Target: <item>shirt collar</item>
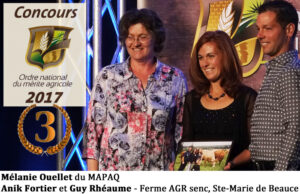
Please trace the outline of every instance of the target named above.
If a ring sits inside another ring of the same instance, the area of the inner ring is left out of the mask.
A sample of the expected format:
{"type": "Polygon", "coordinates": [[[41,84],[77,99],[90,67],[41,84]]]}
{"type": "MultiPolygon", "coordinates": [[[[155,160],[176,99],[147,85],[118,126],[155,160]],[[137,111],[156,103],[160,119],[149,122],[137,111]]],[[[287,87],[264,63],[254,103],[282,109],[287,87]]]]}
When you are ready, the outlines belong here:
{"type": "Polygon", "coordinates": [[[130,58],[126,58],[128,59],[123,63],[124,67],[124,80],[127,80],[133,76],[133,72],[128,68],[130,68],[129,63],[130,58]]]}
{"type": "MultiPolygon", "coordinates": [[[[133,77],[134,75],[131,69],[130,70],[130,65],[129,60],[130,62],[130,56],[126,61],[125,60],[123,64],[124,66],[124,80],[128,80],[128,79],[133,77]]],[[[153,78],[156,80],[158,80],[160,76],[161,70],[161,69],[163,65],[157,58],[156,60],[156,67],[155,71],[151,76],[150,74],[150,79],[153,78]]]]}
{"type": "Polygon", "coordinates": [[[267,63],[267,65],[266,65],[268,70],[273,67],[278,67],[285,66],[286,63],[292,63],[293,61],[298,59],[298,54],[297,50],[293,50],[286,52],[274,58],[267,63]]]}

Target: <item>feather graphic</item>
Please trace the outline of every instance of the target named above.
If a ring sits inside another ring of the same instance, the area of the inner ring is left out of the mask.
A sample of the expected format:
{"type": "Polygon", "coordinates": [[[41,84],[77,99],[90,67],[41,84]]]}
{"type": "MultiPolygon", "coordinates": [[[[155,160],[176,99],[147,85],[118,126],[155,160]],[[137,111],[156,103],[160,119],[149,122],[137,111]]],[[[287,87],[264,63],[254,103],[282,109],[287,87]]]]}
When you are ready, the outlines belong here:
{"type": "Polygon", "coordinates": [[[232,9],[233,1],[225,8],[224,8],[220,17],[218,26],[218,30],[221,30],[225,32],[230,36],[231,35],[231,31],[232,29],[234,12],[232,12],[232,9]]]}
{"type": "Polygon", "coordinates": [[[47,32],[44,34],[43,35],[41,38],[40,43],[40,48],[42,51],[43,52],[47,49],[48,41],[48,32],[47,32]]]}

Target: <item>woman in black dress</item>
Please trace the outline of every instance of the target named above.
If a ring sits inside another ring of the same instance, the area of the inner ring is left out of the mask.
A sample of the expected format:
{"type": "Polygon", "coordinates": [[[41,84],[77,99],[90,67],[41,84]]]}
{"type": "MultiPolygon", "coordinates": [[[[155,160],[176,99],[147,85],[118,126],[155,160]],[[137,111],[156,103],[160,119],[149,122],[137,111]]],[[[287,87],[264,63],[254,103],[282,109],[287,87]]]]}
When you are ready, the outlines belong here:
{"type": "Polygon", "coordinates": [[[240,170],[248,170],[247,162],[250,160],[250,153],[247,148],[250,142],[250,118],[253,111],[253,107],[257,93],[252,89],[242,84],[242,74],[241,65],[236,50],[232,41],[228,35],[224,31],[205,32],[197,43],[194,49],[190,69],[190,74],[194,89],[187,94],[184,107],[183,130],[183,141],[189,140],[200,141],[198,140],[209,141],[230,140],[234,142],[228,159],[229,163],[225,166],[225,170],[233,169],[240,170]]]}

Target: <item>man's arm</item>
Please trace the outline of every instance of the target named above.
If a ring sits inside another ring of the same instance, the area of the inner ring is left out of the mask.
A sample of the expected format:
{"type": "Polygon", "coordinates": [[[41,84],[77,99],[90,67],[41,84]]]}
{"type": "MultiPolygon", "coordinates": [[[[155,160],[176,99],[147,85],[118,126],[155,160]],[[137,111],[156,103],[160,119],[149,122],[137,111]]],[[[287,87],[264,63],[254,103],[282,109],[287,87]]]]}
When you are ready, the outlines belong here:
{"type": "Polygon", "coordinates": [[[299,158],[300,150],[300,70],[294,70],[290,69],[281,74],[281,78],[279,81],[279,87],[280,107],[282,110],[283,115],[282,116],[283,120],[282,121],[285,128],[285,131],[282,132],[283,134],[282,142],[277,142],[281,144],[281,147],[278,158],[277,158],[274,170],[297,170],[287,166],[292,163],[296,163],[297,159],[299,158]]]}

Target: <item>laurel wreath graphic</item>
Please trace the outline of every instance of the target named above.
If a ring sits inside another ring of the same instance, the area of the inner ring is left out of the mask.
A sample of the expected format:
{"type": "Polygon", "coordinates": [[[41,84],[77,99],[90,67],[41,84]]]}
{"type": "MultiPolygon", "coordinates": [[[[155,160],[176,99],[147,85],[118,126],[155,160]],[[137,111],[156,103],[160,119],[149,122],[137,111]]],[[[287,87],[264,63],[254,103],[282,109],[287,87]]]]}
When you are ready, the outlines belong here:
{"type": "Polygon", "coordinates": [[[18,135],[20,139],[20,141],[25,148],[26,149],[31,152],[35,154],[40,155],[44,153],[47,153],[51,155],[55,154],[61,151],[67,144],[70,138],[71,134],[71,127],[72,127],[70,118],[67,112],[61,107],[55,104],[53,106],[61,112],[66,120],[67,125],[66,128],[66,132],[64,137],[59,143],[54,146],[49,146],[45,152],[40,146],[36,146],[29,142],[25,136],[23,128],[24,120],[26,116],[30,110],[36,107],[36,104],[34,104],[26,108],[22,113],[19,118],[18,125],[18,135]]]}
{"type": "Polygon", "coordinates": [[[226,32],[230,37],[232,28],[234,17],[233,19],[234,13],[233,11],[232,13],[232,9],[233,1],[225,8],[224,8],[220,17],[218,26],[218,30],[221,30],[225,32],[226,32]]]}

